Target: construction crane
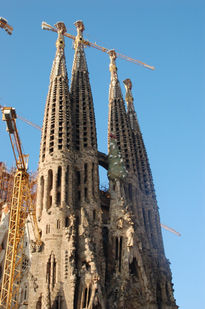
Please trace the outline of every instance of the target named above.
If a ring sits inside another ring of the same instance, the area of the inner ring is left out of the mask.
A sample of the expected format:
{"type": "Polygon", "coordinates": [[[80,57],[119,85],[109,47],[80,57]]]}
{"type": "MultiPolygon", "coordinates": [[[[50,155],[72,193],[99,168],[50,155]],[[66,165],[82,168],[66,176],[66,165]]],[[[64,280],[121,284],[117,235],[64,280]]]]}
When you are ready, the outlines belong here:
{"type": "Polygon", "coordinates": [[[13,27],[9,25],[7,20],[5,18],[1,17],[0,18],[0,27],[4,29],[9,35],[11,35],[13,31],[13,27]]]}
{"type": "MultiPolygon", "coordinates": [[[[117,57],[118,57],[136,64],[144,67],[148,69],[152,70],[156,69],[154,67],[146,64],[140,61],[127,56],[120,53],[116,52],[117,57]]],[[[86,46],[95,48],[99,50],[108,54],[108,53],[110,50],[110,49],[100,46],[87,40],[85,40],[82,38],[80,38],[82,43],[86,46]]],[[[57,29],[50,25],[45,22],[42,22],[42,29],[45,30],[49,30],[55,32],[57,32],[57,29]]],[[[74,41],[76,40],[76,36],[70,34],[65,32],[66,33],[63,33],[64,36],[69,38],[73,40],[74,41]]]]}
{"type": "Polygon", "coordinates": [[[0,300],[0,308],[4,309],[18,308],[18,299],[19,287],[22,274],[21,268],[22,266],[24,243],[24,233],[26,220],[29,214],[30,215],[36,243],[36,248],[40,250],[42,243],[37,223],[35,207],[32,201],[29,180],[29,175],[27,171],[27,162],[28,156],[23,154],[20,140],[16,124],[16,112],[14,108],[8,107],[3,107],[2,110],[3,117],[2,118],[6,123],[16,164],[16,172],[14,177],[14,181],[10,214],[8,236],[4,267],[0,300]]]}
{"type": "MultiPolygon", "coordinates": [[[[16,116],[17,118],[31,126],[32,126],[37,129],[41,131],[41,127],[38,125],[28,120],[21,116],[16,114],[16,116]]],[[[1,105],[0,104],[0,108],[2,111],[4,107],[1,105]]]]}

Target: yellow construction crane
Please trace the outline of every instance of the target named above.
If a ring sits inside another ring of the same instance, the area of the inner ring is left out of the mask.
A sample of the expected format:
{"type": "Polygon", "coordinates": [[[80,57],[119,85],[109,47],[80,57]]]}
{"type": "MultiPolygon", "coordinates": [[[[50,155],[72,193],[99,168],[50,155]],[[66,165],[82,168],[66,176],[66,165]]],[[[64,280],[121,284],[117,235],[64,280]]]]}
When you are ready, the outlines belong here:
{"type": "MultiPolygon", "coordinates": [[[[41,127],[38,125],[28,120],[21,116],[16,114],[16,116],[17,118],[31,126],[32,126],[37,129],[41,131],[41,127]]],[[[1,105],[0,104],[0,108],[2,111],[4,107],[1,105]]]]}
{"type": "Polygon", "coordinates": [[[14,108],[8,107],[2,107],[3,120],[7,122],[6,123],[16,163],[16,173],[15,173],[11,206],[10,213],[8,236],[6,252],[4,264],[4,268],[0,300],[0,308],[4,309],[18,308],[18,299],[19,287],[22,274],[21,270],[23,257],[24,241],[24,233],[26,220],[29,214],[31,220],[36,241],[36,248],[40,250],[42,243],[37,223],[35,207],[32,201],[29,180],[29,175],[27,171],[27,157],[23,153],[19,136],[16,124],[16,112],[14,108]]]}
{"type": "Polygon", "coordinates": [[[7,20],[5,18],[1,17],[0,18],[0,27],[4,29],[9,35],[11,35],[13,31],[13,27],[9,25],[7,20]]]}
{"type": "MultiPolygon", "coordinates": [[[[156,69],[152,66],[148,65],[144,63],[139,60],[137,60],[127,56],[120,53],[116,52],[117,57],[118,57],[131,62],[142,66],[148,69],[152,70],[156,69]]],[[[95,48],[103,52],[108,53],[110,49],[100,46],[95,43],[93,43],[87,40],[85,40],[82,38],[80,38],[82,43],[86,46],[95,48]]],[[[45,30],[49,30],[55,32],[57,32],[57,29],[50,25],[45,22],[42,22],[42,29],[45,30]]],[[[70,34],[65,32],[66,33],[63,33],[64,36],[69,38],[73,40],[74,41],[76,40],[76,36],[70,34]]]]}

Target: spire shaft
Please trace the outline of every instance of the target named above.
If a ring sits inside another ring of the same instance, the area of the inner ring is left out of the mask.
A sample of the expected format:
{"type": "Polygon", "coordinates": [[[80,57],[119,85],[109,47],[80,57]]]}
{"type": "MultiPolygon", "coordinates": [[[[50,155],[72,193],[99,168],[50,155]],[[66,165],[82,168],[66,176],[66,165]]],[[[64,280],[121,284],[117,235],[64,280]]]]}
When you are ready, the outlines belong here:
{"type": "Polygon", "coordinates": [[[72,106],[72,115],[74,126],[74,137],[75,149],[80,151],[89,150],[87,149],[97,151],[96,129],[95,120],[93,101],[86,60],[84,51],[83,38],[83,34],[84,26],[82,21],[76,21],[75,25],[77,29],[77,34],[75,44],[75,52],[72,71],[71,89],[70,90],[71,94],[72,106]]]}
{"type": "Polygon", "coordinates": [[[115,62],[116,58],[116,54],[114,50],[109,51],[110,59],[110,63],[109,70],[110,68],[111,78],[109,92],[109,111],[108,134],[108,151],[110,148],[110,134],[114,134],[117,139],[117,144],[125,164],[128,171],[132,172],[136,169],[132,142],[131,137],[131,129],[129,125],[127,125],[128,122],[123,98],[122,96],[120,84],[118,79],[116,63],[115,62]]]}
{"type": "Polygon", "coordinates": [[[132,131],[132,138],[134,147],[135,157],[136,157],[137,171],[140,186],[143,192],[147,194],[151,193],[154,194],[154,188],[151,171],[148,158],[145,147],[141,131],[139,125],[133,102],[134,101],[132,93],[132,83],[130,79],[127,79],[123,81],[126,89],[126,95],[125,97],[127,105],[127,113],[129,121],[131,125],[132,131]]]}

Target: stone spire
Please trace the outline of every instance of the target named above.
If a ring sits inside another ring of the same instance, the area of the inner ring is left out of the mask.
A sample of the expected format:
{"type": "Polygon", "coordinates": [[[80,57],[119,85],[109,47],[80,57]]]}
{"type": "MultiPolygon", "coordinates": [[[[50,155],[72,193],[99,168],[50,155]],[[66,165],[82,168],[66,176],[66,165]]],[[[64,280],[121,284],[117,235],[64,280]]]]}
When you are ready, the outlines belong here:
{"type": "Polygon", "coordinates": [[[72,72],[71,88],[70,89],[72,109],[72,118],[74,138],[74,154],[75,158],[74,167],[74,198],[75,210],[78,233],[78,240],[77,280],[76,289],[75,291],[77,308],[93,308],[97,298],[100,303],[100,308],[104,309],[104,298],[102,291],[104,276],[104,265],[101,223],[102,223],[100,198],[99,193],[98,158],[95,119],[93,101],[87,66],[84,50],[83,37],[84,26],[82,21],[77,21],[75,25],[77,29],[77,36],[74,44],[75,50],[72,72]],[[101,256],[101,260],[97,259],[101,256]]]}
{"type": "Polygon", "coordinates": [[[116,63],[115,64],[116,56],[116,52],[113,50],[109,51],[110,59],[110,65],[109,67],[111,75],[111,79],[109,91],[109,109],[108,132],[108,151],[110,147],[110,134],[115,135],[117,139],[117,143],[128,172],[130,171],[131,173],[136,170],[136,166],[135,162],[133,146],[131,138],[131,129],[129,124],[127,120],[127,116],[125,108],[124,101],[122,96],[120,84],[118,79],[116,63]]]}
{"type": "Polygon", "coordinates": [[[142,193],[142,198],[143,202],[140,204],[142,205],[143,219],[145,227],[151,247],[152,248],[158,248],[160,253],[164,253],[163,243],[162,239],[159,214],[154,188],[150,166],[141,131],[139,125],[134,107],[133,101],[134,101],[132,94],[132,84],[130,79],[123,80],[126,90],[126,94],[127,112],[128,118],[130,122],[132,130],[132,136],[137,166],[137,173],[139,181],[140,189],[142,193]]]}
{"type": "Polygon", "coordinates": [[[133,102],[134,100],[132,94],[132,84],[130,79],[127,79],[123,81],[126,89],[126,94],[125,98],[127,105],[127,112],[128,118],[130,122],[132,130],[132,136],[137,166],[137,173],[141,190],[146,194],[153,194],[154,196],[154,188],[151,171],[149,163],[148,158],[143,139],[141,131],[139,125],[133,102]]]}
{"type": "Polygon", "coordinates": [[[83,38],[83,34],[84,26],[82,21],[76,21],[75,25],[77,29],[77,34],[76,39],[74,44],[75,50],[72,72],[71,88],[70,90],[71,94],[72,106],[72,115],[74,126],[74,142],[76,150],[84,151],[97,151],[96,129],[92,95],[87,66],[84,50],[83,38]]]}
{"type": "Polygon", "coordinates": [[[46,103],[43,126],[42,133],[40,153],[40,158],[39,163],[43,163],[47,160],[50,160],[50,156],[57,155],[59,156],[62,150],[67,150],[71,149],[72,145],[71,120],[70,102],[68,85],[68,81],[64,51],[64,38],[63,34],[66,30],[65,25],[61,22],[56,24],[58,32],[58,37],[56,43],[56,55],[53,64],[50,76],[50,82],[48,94],[46,103]]]}
{"type": "Polygon", "coordinates": [[[42,252],[32,251],[30,272],[36,280],[36,287],[34,290],[32,281],[29,282],[29,308],[37,308],[37,306],[45,308],[69,308],[73,306],[74,298],[74,294],[73,287],[76,281],[74,257],[75,251],[73,244],[76,235],[74,209],[73,196],[74,189],[72,181],[74,173],[73,166],[74,165],[73,152],[71,113],[71,107],[66,66],[64,51],[64,38],[63,34],[66,30],[65,24],[59,21],[56,25],[58,36],[56,44],[56,53],[51,72],[49,89],[46,103],[42,133],[38,173],[37,200],[36,204],[38,221],[39,228],[40,228],[44,245],[42,252]],[[69,271],[68,268],[68,258],[69,260],[69,271]]]}

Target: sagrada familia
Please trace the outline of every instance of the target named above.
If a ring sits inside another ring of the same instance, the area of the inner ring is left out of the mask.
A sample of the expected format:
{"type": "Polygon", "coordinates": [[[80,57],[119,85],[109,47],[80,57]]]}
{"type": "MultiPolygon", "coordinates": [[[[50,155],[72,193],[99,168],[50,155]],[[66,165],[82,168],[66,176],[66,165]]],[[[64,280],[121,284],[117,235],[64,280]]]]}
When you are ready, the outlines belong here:
{"type": "Polygon", "coordinates": [[[41,140],[38,173],[37,200],[37,217],[43,243],[41,251],[34,246],[28,260],[29,269],[25,274],[25,278],[20,289],[20,308],[39,309],[178,309],[173,294],[172,277],[169,262],[165,256],[161,231],[159,214],[149,162],[133,103],[132,86],[130,79],[123,80],[126,90],[125,105],[117,72],[115,50],[109,51],[111,80],[109,90],[108,151],[108,155],[98,151],[93,100],[83,42],[84,24],[78,20],[75,25],[77,29],[71,83],[69,88],[64,49],[64,34],[66,30],[64,23],[60,22],[56,24],[58,35],[56,45],[57,49],[50,76],[50,84],[45,109],[41,140]],[[99,187],[99,165],[108,171],[109,189],[103,192],[99,187]]]}

